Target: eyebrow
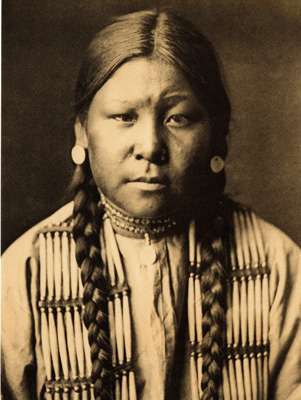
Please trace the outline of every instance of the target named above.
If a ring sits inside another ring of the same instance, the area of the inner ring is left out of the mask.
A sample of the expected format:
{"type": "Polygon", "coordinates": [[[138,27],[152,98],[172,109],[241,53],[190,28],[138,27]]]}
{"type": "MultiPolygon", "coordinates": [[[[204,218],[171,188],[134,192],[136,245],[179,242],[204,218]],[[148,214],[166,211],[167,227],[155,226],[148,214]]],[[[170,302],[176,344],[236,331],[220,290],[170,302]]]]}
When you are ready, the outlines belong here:
{"type": "Polygon", "coordinates": [[[117,98],[115,99],[111,99],[106,101],[107,104],[114,103],[129,104],[127,103],[132,102],[132,100],[127,99],[123,99],[117,98]]]}
{"type": "MultiPolygon", "coordinates": [[[[179,102],[185,100],[187,100],[190,96],[190,94],[188,93],[179,94],[175,93],[175,94],[166,95],[163,93],[160,97],[159,101],[172,101],[179,102]]],[[[128,104],[134,103],[138,100],[138,101],[142,99],[128,99],[117,98],[113,98],[106,102],[109,103],[116,103],[129,105],[128,104]]]]}
{"type": "MultiPolygon", "coordinates": [[[[162,96],[160,100],[165,103],[179,103],[183,101],[187,100],[191,98],[191,94],[187,93],[183,93],[179,94],[175,93],[175,94],[166,95],[162,96]]],[[[195,101],[195,99],[192,100],[195,101]]]]}
{"type": "Polygon", "coordinates": [[[169,94],[168,95],[168,90],[164,91],[166,92],[162,92],[161,97],[161,98],[170,99],[181,100],[189,98],[192,95],[188,92],[184,92],[186,91],[180,92],[176,92],[169,94]]]}

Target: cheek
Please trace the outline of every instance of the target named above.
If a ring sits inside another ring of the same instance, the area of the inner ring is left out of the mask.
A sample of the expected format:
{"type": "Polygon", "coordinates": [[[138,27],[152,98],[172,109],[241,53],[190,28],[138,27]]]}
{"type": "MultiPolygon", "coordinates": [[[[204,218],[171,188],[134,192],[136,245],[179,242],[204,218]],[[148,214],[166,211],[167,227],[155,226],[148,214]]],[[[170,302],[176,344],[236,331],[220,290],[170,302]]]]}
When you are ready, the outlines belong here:
{"type": "Polygon", "coordinates": [[[171,155],[171,159],[173,167],[172,168],[179,178],[183,178],[192,173],[199,172],[207,170],[207,165],[209,165],[210,153],[210,149],[209,138],[205,136],[196,135],[191,138],[188,138],[175,146],[174,147],[171,155]]]}
{"type": "Polygon", "coordinates": [[[89,139],[88,144],[88,148],[90,163],[91,168],[93,176],[97,186],[101,187],[106,186],[107,182],[112,176],[112,165],[113,165],[111,157],[111,153],[107,151],[101,141],[96,141],[90,138],[89,139]]]}

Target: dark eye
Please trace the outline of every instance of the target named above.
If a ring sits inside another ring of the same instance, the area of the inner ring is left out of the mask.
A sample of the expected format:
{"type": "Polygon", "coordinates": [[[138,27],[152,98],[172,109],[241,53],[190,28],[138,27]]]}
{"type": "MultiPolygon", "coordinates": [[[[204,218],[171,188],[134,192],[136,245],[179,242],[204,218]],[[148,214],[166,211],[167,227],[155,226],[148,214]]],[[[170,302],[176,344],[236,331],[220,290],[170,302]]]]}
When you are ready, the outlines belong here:
{"type": "Polygon", "coordinates": [[[184,126],[188,124],[189,124],[189,120],[187,116],[180,114],[176,114],[169,117],[168,118],[166,122],[168,125],[173,126],[184,126]]]}
{"type": "Polygon", "coordinates": [[[110,117],[118,122],[126,123],[127,124],[134,123],[136,119],[135,118],[133,115],[129,114],[117,114],[110,117]]]}

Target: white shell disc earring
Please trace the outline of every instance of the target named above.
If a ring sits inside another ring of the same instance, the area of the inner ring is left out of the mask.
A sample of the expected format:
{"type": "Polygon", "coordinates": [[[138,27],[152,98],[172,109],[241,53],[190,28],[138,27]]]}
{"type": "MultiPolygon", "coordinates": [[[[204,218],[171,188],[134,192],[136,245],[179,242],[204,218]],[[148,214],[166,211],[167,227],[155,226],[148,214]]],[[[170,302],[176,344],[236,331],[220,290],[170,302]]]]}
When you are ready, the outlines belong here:
{"type": "Polygon", "coordinates": [[[215,155],[217,156],[212,157],[211,161],[210,162],[210,167],[213,173],[217,173],[221,172],[224,167],[225,163],[223,159],[219,156],[215,155]]]}
{"type": "Polygon", "coordinates": [[[71,154],[72,159],[75,164],[80,165],[84,163],[86,156],[86,152],[84,148],[80,145],[76,144],[72,149],[71,154]]]}

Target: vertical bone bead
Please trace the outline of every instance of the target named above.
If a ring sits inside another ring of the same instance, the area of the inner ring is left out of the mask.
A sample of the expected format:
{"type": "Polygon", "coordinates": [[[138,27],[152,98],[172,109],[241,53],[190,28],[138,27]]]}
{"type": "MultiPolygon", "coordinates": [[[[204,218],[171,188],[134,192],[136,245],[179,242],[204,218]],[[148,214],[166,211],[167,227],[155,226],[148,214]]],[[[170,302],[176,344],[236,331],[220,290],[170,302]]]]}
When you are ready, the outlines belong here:
{"type": "Polygon", "coordinates": [[[119,375],[115,375],[115,400],[121,400],[121,385],[120,380],[121,380],[119,375]]]}
{"type": "Polygon", "coordinates": [[[251,376],[252,392],[253,398],[254,400],[258,398],[258,387],[257,372],[257,368],[256,361],[254,353],[252,353],[251,352],[250,357],[251,376]]]}
{"type": "Polygon", "coordinates": [[[63,280],[63,296],[65,300],[71,299],[70,298],[70,277],[69,256],[69,242],[67,234],[67,232],[63,232],[61,240],[62,244],[62,260],[63,280]]]}
{"type": "Polygon", "coordinates": [[[252,394],[251,381],[250,368],[248,355],[245,354],[243,358],[243,367],[244,375],[245,393],[245,399],[248,400],[252,400],[252,394]]]}
{"type": "Polygon", "coordinates": [[[52,236],[50,232],[49,231],[46,235],[46,255],[47,275],[47,282],[48,296],[48,300],[53,300],[54,296],[54,279],[53,258],[53,245],[52,236]]]}
{"type": "Polygon", "coordinates": [[[263,319],[262,317],[263,322],[262,331],[262,335],[264,344],[267,344],[268,340],[269,320],[269,296],[268,279],[268,275],[265,273],[262,280],[262,313],[263,319]]]}
{"type": "Polygon", "coordinates": [[[263,396],[264,400],[267,400],[268,398],[268,377],[269,373],[268,368],[268,353],[266,350],[263,355],[263,396]]]}
{"type": "Polygon", "coordinates": [[[259,353],[257,355],[257,363],[258,381],[258,390],[259,398],[262,399],[263,399],[263,391],[264,393],[263,386],[263,370],[262,355],[263,354],[259,353]]]}
{"type": "Polygon", "coordinates": [[[123,372],[122,377],[122,385],[121,396],[121,400],[129,400],[128,395],[128,380],[127,373],[125,372],[123,372]]]}
{"type": "Polygon", "coordinates": [[[132,341],[131,328],[130,311],[128,294],[125,290],[123,293],[123,320],[124,338],[125,344],[126,362],[130,362],[132,358],[132,346],[131,339],[132,341]]]}
{"type": "Polygon", "coordinates": [[[60,379],[60,374],[59,359],[58,348],[57,335],[55,321],[52,307],[49,307],[48,310],[49,328],[50,346],[53,365],[54,370],[55,374],[55,379],[58,380],[60,379]]]}
{"type": "MultiPolygon", "coordinates": [[[[112,254],[110,250],[110,246],[108,245],[107,245],[107,263],[110,280],[111,286],[114,287],[115,287],[116,283],[115,273],[115,269],[113,259],[112,254]]],[[[109,243],[109,236],[107,232],[107,230],[105,233],[106,243],[109,243]]]]}
{"type": "Polygon", "coordinates": [[[194,288],[194,273],[191,272],[189,276],[188,285],[188,314],[189,334],[190,342],[194,344],[196,340],[195,333],[195,309],[194,288]]]}
{"type": "Polygon", "coordinates": [[[123,364],[124,362],[124,343],[123,324],[122,313],[121,300],[119,295],[115,293],[115,318],[116,336],[117,348],[118,360],[119,364],[123,364]]]}
{"type": "Polygon", "coordinates": [[[235,373],[234,362],[233,360],[229,355],[228,359],[229,377],[230,386],[231,394],[231,400],[236,400],[238,399],[237,386],[235,373]]]}
{"type": "Polygon", "coordinates": [[[47,280],[46,276],[47,272],[46,267],[46,242],[45,237],[43,233],[39,233],[39,251],[40,271],[40,297],[42,301],[46,299],[46,288],[47,280]]]}
{"type": "Polygon", "coordinates": [[[202,393],[203,393],[201,384],[202,380],[202,368],[203,362],[202,355],[200,354],[198,354],[197,359],[197,381],[199,396],[201,399],[202,393]]]}
{"type": "Polygon", "coordinates": [[[229,378],[227,368],[225,364],[224,364],[222,372],[222,380],[223,394],[224,400],[232,400],[231,397],[230,386],[229,382],[229,378]]]}
{"type": "Polygon", "coordinates": [[[239,291],[239,285],[237,280],[238,279],[234,277],[233,282],[233,290],[232,307],[233,313],[232,311],[233,317],[233,327],[234,341],[235,343],[239,343],[240,339],[240,312],[239,291]]]}
{"type": "Polygon", "coordinates": [[[72,233],[70,235],[70,260],[71,280],[71,291],[72,299],[77,299],[78,297],[78,268],[79,270],[75,257],[75,244],[72,233]]]}
{"type": "Polygon", "coordinates": [[[66,308],[65,317],[65,323],[67,334],[67,344],[68,348],[69,358],[72,374],[72,378],[75,379],[77,378],[77,370],[76,357],[75,344],[74,335],[74,331],[71,313],[71,307],[67,306],[66,308]]]}
{"type": "Polygon", "coordinates": [[[241,361],[239,357],[240,356],[235,356],[235,363],[236,377],[237,385],[238,399],[241,400],[245,400],[245,392],[244,385],[242,368],[241,361]]]}
{"type": "Polygon", "coordinates": [[[44,358],[47,381],[52,379],[52,374],[51,355],[49,337],[48,323],[47,318],[46,311],[44,307],[42,307],[41,310],[41,327],[42,345],[42,349],[44,358]]]}
{"type": "Polygon", "coordinates": [[[249,342],[250,346],[254,345],[255,341],[255,307],[254,286],[254,282],[252,277],[250,276],[248,279],[248,332],[249,342]]]}
{"type": "Polygon", "coordinates": [[[255,282],[255,299],[256,319],[256,344],[260,346],[262,341],[262,303],[261,282],[261,276],[257,274],[255,282]]]}
{"type": "Polygon", "coordinates": [[[194,400],[199,400],[198,388],[197,379],[196,365],[195,360],[195,356],[193,352],[190,357],[190,370],[191,388],[191,399],[194,400]]]}
{"type": "Polygon", "coordinates": [[[241,284],[240,291],[241,295],[240,308],[241,330],[241,334],[242,346],[245,346],[247,342],[247,287],[245,278],[243,277],[241,280],[241,284]]]}
{"type": "Polygon", "coordinates": [[[69,376],[68,356],[67,353],[67,344],[66,340],[65,329],[63,319],[62,311],[61,307],[57,307],[57,319],[58,339],[59,351],[61,363],[63,371],[63,375],[65,380],[68,380],[69,376]]]}
{"type": "Polygon", "coordinates": [[[135,382],[135,378],[134,373],[135,372],[131,371],[129,373],[129,400],[137,400],[136,387],[135,382]]]}
{"type": "Polygon", "coordinates": [[[62,292],[62,278],[61,257],[61,248],[60,237],[59,232],[55,232],[54,235],[54,269],[55,289],[55,297],[56,301],[60,301],[61,300],[62,292]]]}
{"type": "Polygon", "coordinates": [[[104,222],[104,226],[106,230],[106,236],[108,239],[108,241],[107,245],[111,252],[118,278],[119,284],[122,285],[124,284],[125,280],[122,264],[118,247],[113,230],[110,220],[107,218],[104,222]]]}
{"type": "Polygon", "coordinates": [[[75,338],[76,352],[78,364],[79,375],[80,379],[85,377],[85,365],[84,358],[83,339],[81,325],[80,311],[78,306],[74,306],[74,326],[75,338]]]}

